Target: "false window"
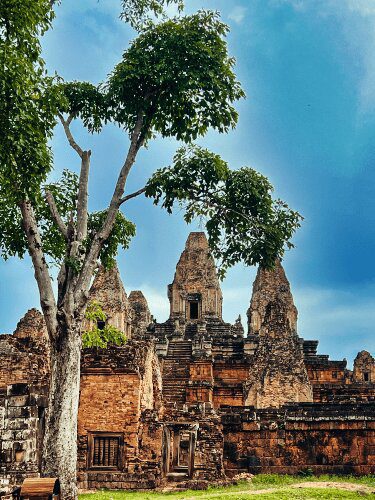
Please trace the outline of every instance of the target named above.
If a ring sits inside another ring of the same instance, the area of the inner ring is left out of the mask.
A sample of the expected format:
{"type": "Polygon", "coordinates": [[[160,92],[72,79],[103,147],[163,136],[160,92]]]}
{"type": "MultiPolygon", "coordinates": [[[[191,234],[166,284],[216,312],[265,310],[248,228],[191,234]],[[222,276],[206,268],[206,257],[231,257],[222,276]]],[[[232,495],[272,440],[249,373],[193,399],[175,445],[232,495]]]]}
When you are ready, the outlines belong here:
{"type": "Polygon", "coordinates": [[[332,373],[332,377],[335,379],[337,379],[337,375],[338,377],[337,372],[338,371],[333,371],[332,373]]]}
{"type": "Polygon", "coordinates": [[[122,445],[122,436],[115,434],[98,433],[89,435],[89,465],[91,468],[120,469],[121,456],[120,453],[122,445]]]}

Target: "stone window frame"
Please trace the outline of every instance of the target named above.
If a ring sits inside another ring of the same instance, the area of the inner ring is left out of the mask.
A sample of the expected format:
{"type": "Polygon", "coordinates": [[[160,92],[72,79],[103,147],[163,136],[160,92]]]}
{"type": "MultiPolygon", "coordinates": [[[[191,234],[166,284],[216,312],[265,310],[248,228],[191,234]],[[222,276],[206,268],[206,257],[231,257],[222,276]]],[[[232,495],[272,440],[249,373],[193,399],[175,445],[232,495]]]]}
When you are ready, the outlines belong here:
{"type": "Polygon", "coordinates": [[[104,470],[121,471],[123,467],[123,463],[124,459],[123,455],[124,451],[124,437],[123,433],[119,432],[93,431],[88,433],[88,469],[93,470],[104,470]],[[118,438],[118,457],[117,466],[94,465],[94,448],[95,438],[118,438]]]}

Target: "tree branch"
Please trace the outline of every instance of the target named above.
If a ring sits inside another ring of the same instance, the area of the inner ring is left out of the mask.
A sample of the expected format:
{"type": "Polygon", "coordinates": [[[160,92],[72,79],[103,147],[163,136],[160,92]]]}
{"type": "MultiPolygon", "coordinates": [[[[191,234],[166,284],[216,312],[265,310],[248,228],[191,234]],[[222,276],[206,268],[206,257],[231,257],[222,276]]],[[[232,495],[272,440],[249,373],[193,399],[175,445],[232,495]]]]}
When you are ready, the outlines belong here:
{"type": "Polygon", "coordinates": [[[82,158],[83,154],[83,151],[77,143],[74,138],[70,130],[69,126],[73,118],[73,114],[70,114],[67,120],[65,120],[62,114],[58,112],[58,116],[63,126],[66,136],[71,147],[76,151],[78,155],[82,158]]]}
{"type": "Polygon", "coordinates": [[[51,192],[50,191],[46,191],[45,196],[45,198],[50,209],[51,214],[60,231],[66,240],[67,240],[68,236],[68,232],[67,227],[62,219],[60,214],[58,210],[53,196],[51,192]]]}
{"type": "Polygon", "coordinates": [[[23,200],[20,204],[24,230],[28,243],[28,249],[32,260],[39,292],[41,305],[44,315],[48,332],[51,340],[55,339],[57,334],[57,320],[56,316],[57,310],[50,277],[42,248],[42,244],[33,208],[31,204],[28,200],[23,200]]]}
{"type": "Polygon", "coordinates": [[[80,275],[74,290],[74,296],[76,303],[82,303],[88,294],[88,290],[96,263],[104,243],[108,238],[113,228],[118,210],[121,204],[121,200],[123,196],[126,182],[129,172],[133,165],[137,154],[145,139],[140,140],[143,123],[143,115],[139,113],[135,126],[131,135],[131,140],[127,155],[124,163],[119,174],[112,198],[108,209],[106,218],[101,229],[96,234],[93,239],[90,249],[84,261],[80,275]]]}
{"type": "Polygon", "coordinates": [[[86,238],[87,234],[87,230],[88,214],[87,210],[88,198],[88,181],[90,165],[91,150],[87,151],[82,151],[82,159],[79,183],[78,195],[77,204],[77,239],[80,243],[86,238]]]}
{"type": "Polygon", "coordinates": [[[128,195],[127,195],[120,200],[120,205],[133,198],[138,196],[146,191],[146,187],[143,187],[137,191],[128,195]]]}

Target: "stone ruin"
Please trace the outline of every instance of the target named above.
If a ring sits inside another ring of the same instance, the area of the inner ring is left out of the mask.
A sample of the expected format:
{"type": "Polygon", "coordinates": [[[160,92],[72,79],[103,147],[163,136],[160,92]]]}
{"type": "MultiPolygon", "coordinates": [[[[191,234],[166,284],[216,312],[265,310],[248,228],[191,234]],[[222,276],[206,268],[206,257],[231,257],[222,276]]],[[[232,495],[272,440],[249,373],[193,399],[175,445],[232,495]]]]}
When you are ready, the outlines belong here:
{"type": "MultiPolygon", "coordinates": [[[[85,349],[82,354],[80,396],[78,422],[78,480],[80,488],[150,489],[170,483],[202,486],[243,472],[258,473],[297,473],[308,468],[315,473],[356,474],[371,474],[375,472],[375,360],[367,351],[361,351],[355,359],[353,371],[349,370],[345,360],[333,361],[326,355],[317,354],[318,341],[300,338],[297,331],[297,312],[287,278],[280,262],[276,262],[273,270],[258,269],[248,313],[248,331],[246,336],[240,319],[232,325],[222,319],[222,294],[214,263],[204,233],[191,233],[177,266],[173,282],[167,287],[171,314],[165,323],[155,323],[142,291],[133,291],[127,297],[117,267],[107,272],[100,270],[92,284],[90,300],[100,302],[107,316],[107,321],[126,333],[129,340],[125,346],[85,349]]],[[[49,378],[48,343],[42,315],[31,309],[19,323],[13,335],[0,335],[0,491],[9,492],[25,478],[39,476],[49,378]]]]}

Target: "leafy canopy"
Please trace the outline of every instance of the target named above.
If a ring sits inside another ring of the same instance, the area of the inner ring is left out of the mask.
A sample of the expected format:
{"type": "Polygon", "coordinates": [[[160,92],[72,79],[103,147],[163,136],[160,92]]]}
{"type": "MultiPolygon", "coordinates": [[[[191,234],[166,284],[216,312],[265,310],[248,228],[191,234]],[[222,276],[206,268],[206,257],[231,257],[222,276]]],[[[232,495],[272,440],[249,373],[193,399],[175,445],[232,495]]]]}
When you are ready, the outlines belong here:
{"type": "Polygon", "coordinates": [[[151,22],[153,16],[158,17],[162,16],[165,17],[165,7],[174,4],[178,6],[178,11],[182,11],[184,2],[181,0],[122,0],[122,6],[123,8],[121,18],[123,19],[136,29],[140,29],[151,22]]]}
{"type": "Polygon", "coordinates": [[[82,344],[83,348],[96,347],[103,348],[107,348],[108,344],[113,344],[119,346],[124,345],[127,341],[127,337],[124,332],[121,331],[112,325],[106,323],[107,317],[101,306],[98,302],[94,301],[88,304],[85,315],[86,319],[90,321],[94,326],[89,330],[84,332],[82,336],[82,344]],[[98,323],[100,325],[101,322],[101,328],[99,328],[98,323]]]}
{"type": "MultiPolygon", "coordinates": [[[[64,261],[78,273],[79,269],[78,262],[66,259],[66,241],[52,218],[50,210],[43,195],[47,191],[52,193],[58,210],[66,226],[71,227],[75,215],[78,189],[78,175],[66,169],[62,173],[61,179],[54,183],[44,184],[36,196],[34,206],[37,221],[42,240],[44,253],[58,266],[64,261]]],[[[5,259],[11,256],[17,256],[22,258],[27,250],[27,241],[22,228],[21,215],[17,207],[7,204],[2,197],[3,186],[0,185],[0,255],[5,259]]],[[[104,244],[100,257],[102,264],[108,269],[114,265],[119,247],[127,249],[132,239],[135,235],[135,225],[127,219],[122,213],[118,212],[113,230],[104,244]]],[[[100,229],[106,215],[106,211],[91,212],[88,217],[88,236],[84,243],[85,249],[88,249],[96,232],[100,229]]]]}
{"type": "Polygon", "coordinates": [[[52,167],[52,156],[48,143],[56,122],[57,96],[56,92],[51,90],[52,80],[46,76],[39,38],[50,26],[54,16],[49,0],[1,0],[0,5],[0,180],[0,255],[5,258],[15,255],[22,256],[26,249],[26,241],[22,229],[21,216],[18,205],[21,199],[32,199],[36,204],[41,192],[41,187],[52,167]]]}
{"type": "Polygon", "coordinates": [[[171,166],[157,170],[148,182],[146,192],[147,197],[153,198],[155,204],[159,204],[171,214],[176,205],[182,205],[185,210],[184,219],[189,224],[194,218],[201,218],[204,223],[213,255],[219,262],[219,273],[222,278],[228,268],[241,261],[247,265],[260,264],[265,267],[273,267],[276,257],[283,255],[285,243],[288,248],[294,247],[290,240],[296,229],[300,225],[301,217],[297,212],[290,210],[284,202],[272,198],[273,189],[267,178],[251,168],[243,167],[238,170],[230,170],[226,162],[217,155],[198,146],[192,145],[178,149],[171,166]]]}
{"type": "Polygon", "coordinates": [[[39,36],[50,27],[53,17],[49,0],[1,0],[0,5],[0,135],[1,139],[0,150],[0,182],[3,189],[2,196],[6,196],[8,203],[15,203],[23,196],[33,197],[51,169],[51,152],[47,144],[55,124],[56,106],[53,92],[46,100],[46,90],[52,81],[45,76],[39,36]]]}
{"type": "MultiPolygon", "coordinates": [[[[106,122],[116,123],[131,135],[137,122],[143,119],[138,144],[142,144],[158,133],[164,137],[172,136],[190,145],[177,151],[172,166],[157,171],[148,182],[146,194],[170,212],[176,204],[184,205],[186,223],[198,217],[204,221],[213,253],[220,263],[222,276],[227,268],[240,261],[248,265],[259,263],[272,267],[275,258],[283,254],[285,246],[292,247],[291,238],[302,218],[284,203],[272,198],[272,186],[264,176],[247,167],[234,171],[217,155],[190,143],[204,134],[211,128],[223,133],[235,126],[238,118],[234,104],[244,93],[234,73],[234,59],[228,56],[226,41],[228,29],[216,13],[202,10],[193,15],[152,23],[149,16],[163,16],[163,9],[173,3],[182,6],[181,0],[123,0],[123,18],[140,31],[106,81],[98,87],[89,82],[66,82],[46,77],[42,58],[39,37],[50,26],[53,16],[49,0],[4,0],[0,5],[0,132],[2,139],[0,146],[0,252],[4,258],[14,254],[22,257],[27,248],[18,205],[21,198],[32,200],[42,239],[43,250],[52,259],[60,263],[64,260],[74,271],[79,272],[79,260],[66,262],[66,241],[56,227],[44,198],[47,188],[54,196],[56,205],[67,228],[73,230],[76,222],[78,179],[75,174],[65,171],[60,181],[44,186],[52,165],[52,156],[48,145],[58,113],[68,114],[69,119],[80,118],[90,132],[99,132],[106,122]]],[[[113,230],[101,250],[100,259],[106,267],[112,266],[119,246],[128,247],[136,227],[118,212],[113,230]]],[[[106,211],[88,214],[88,235],[80,251],[86,253],[106,217],[106,211]]]]}
{"type": "Polygon", "coordinates": [[[193,15],[148,26],[131,44],[105,83],[98,87],[86,82],[75,82],[57,85],[59,89],[64,95],[60,111],[80,117],[91,132],[99,131],[103,122],[116,122],[131,134],[139,116],[143,117],[142,135],[145,140],[158,133],[165,137],[172,137],[188,142],[205,134],[210,127],[224,133],[236,124],[238,116],[233,103],[245,95],[233,72],[234,60],[228,56],[225,37],[229,29],[220,19],[217,13],[201,11],[193,15]]]}
{"type": "Polygon", "coordinates": [[[228,28],[219,18],[218,13],[201,11],[196,14],[179,19],[170,20],[148,28],[134,41],[112,73],[106,86],[110,101],[114,120],[129,130],[133,128],[138,115],[142,113],[144,117],[144,134],[148,137],[153,133],[159,133],[164,137],[174,136],[176,139],[188,142],[206,133],[209,127],[225,132],[237,123],[237,113],[232,103],[245,95],[233,72],[234,59],[228,57],[225,39],[228,28]]]}

